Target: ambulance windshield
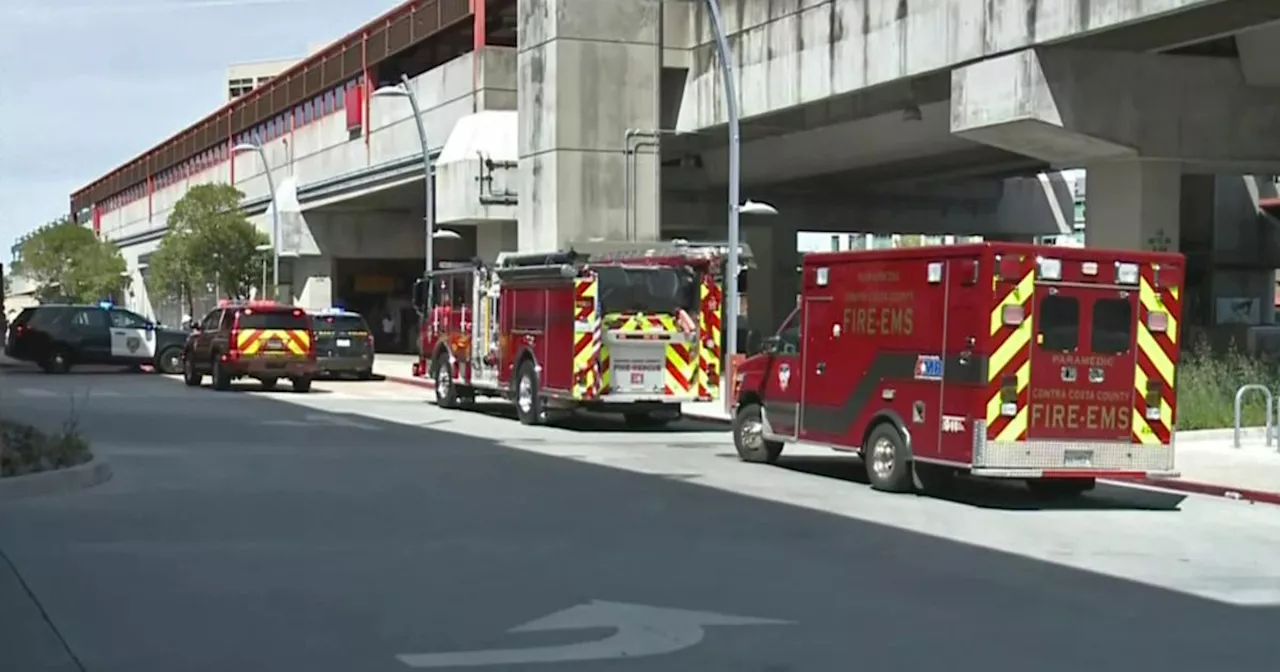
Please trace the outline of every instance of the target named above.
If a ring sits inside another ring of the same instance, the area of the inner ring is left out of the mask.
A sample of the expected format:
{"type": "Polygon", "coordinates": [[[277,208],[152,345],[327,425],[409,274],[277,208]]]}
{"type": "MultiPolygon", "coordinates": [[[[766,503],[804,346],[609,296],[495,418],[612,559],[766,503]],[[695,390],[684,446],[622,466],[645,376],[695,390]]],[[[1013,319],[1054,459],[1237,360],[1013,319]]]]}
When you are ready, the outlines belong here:
{"type": "Polygon", "coordinates": [[[691,313],[697,310],[698,288],[696,277],[690,269],[682,267],[632,267],[606,266],[597,268],[599,280],[599,293],[602,311],[607,314],[621,312],[674,313],[681,309],[691,313]]]}

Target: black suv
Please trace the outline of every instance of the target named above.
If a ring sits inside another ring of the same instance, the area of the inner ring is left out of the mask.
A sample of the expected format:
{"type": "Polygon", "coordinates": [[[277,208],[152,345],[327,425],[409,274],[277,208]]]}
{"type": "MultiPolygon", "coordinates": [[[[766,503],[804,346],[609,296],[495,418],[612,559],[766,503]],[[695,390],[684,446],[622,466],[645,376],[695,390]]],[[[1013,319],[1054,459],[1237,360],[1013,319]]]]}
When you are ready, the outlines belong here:
{"type": "Polygon", "coordinates": [[[373,334],[364,318],[358,313],[342,310],[332,309],[310,313],[316,340],[318,368],[323,375],[332,376],[347,374],[354,375],[362,380],[373,379],[374,351],[373,334]]]}
{"type": "Polygon", "coordinates": [[[33,362],[49,373],[67,372],[73,365],[107,364],[153,365],[160,373],[181,373],[181,354],[187,335],[185,331],[163,327],[130,311],[107,304],[96,305],[43,304],[22,310],[9,325],[4,354],[13,359],[33,362]]]}

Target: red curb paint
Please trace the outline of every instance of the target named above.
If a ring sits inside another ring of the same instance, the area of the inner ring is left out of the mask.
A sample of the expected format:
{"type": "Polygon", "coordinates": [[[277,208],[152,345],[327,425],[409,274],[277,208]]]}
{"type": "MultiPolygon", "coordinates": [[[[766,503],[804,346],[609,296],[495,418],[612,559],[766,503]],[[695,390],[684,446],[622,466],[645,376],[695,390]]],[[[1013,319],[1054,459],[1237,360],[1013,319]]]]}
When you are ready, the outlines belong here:
{"type": "MultiPolygon", "coordinates": [[[[1157,479],[1119,480],[1101,479],[1105,482],[1115,485],[1123,486],[1137,484],[1161,489],[1191,493],[1244,501],[1280,505],[1280,492],[1270,492],[1177,479],[1157,479]]],[[[389,375],[383,377],[388,381],[432,389],[433,385],[429,380],[389,375]]],[[[709,416],[692,416],[700,420],[728,424],[728,419],[709,416]]]]}
{"type": "MultiPolygon", "coordinates": [[[[1178,479],[1144,479],[1137,482],[1150,487],[1191,493],[1244,501],[1280,505],[1280,493],[1264,491],[1178,479]]],[[[1116,484],[1124,486],[1124,481],[1111,481],[1116,484]]]]}

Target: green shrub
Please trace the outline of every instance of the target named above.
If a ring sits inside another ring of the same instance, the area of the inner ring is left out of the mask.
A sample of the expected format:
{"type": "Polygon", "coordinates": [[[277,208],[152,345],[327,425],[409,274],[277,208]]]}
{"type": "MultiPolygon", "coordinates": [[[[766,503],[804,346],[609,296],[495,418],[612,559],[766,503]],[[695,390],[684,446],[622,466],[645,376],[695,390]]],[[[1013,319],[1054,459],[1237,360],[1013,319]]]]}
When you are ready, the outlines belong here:
{"type": "MultiPolygon", "coordinates": [[[[1234,425],[1234,398],[1238,389],[1245,384],[1263,384],[1280,398],[1280,368],[1275,363],[1243,353],[1232,346],[1220,354],[1213,353],[1207,341],[1200,340],[1184,351],[1177,375],[1177,429],[1182,430],[1229,428],[1234,425]]],[[[1258,390],[1246,394],[1242,408],[1242,426],[1262,426],[1265,422],[1266,407],[1264,395],[1258,390]]]]}
{"type": "Polygon", "coordinates": [[[17,476],[79,465],[89,461],[92,457],[88,442],[79,431],[74,420],[68,421],[59,432],[47,434],[29,425],[0,419],[0,477],[17,476]]]}

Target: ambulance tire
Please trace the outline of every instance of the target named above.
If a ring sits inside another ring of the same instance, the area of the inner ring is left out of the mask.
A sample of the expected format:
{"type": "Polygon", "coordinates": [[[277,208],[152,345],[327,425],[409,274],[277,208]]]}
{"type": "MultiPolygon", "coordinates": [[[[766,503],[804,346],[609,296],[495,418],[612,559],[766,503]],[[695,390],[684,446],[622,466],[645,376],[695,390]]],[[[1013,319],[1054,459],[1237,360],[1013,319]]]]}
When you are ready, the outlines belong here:
{"type": "Polygon", "coordinates": [[[436,357],[432,370],[433,390],[436,397],[436,403],[440,408],[449,409],[457,408],[459,404],[457,390],[450,374],[450,365],[447,355],[442,353],[436,357]]]}
{"type": "Polygon", "coordinates": [[[733,443],[740,458],[743,462],[771,464],[775,463],[782,453],[785,445],[781,442],[768,440],[760,436],[747,436],[757,430],[753,428],[762,426],[763,407],[755,403],[745,403],[738,408],[732,420],[733,443]]]}
{"type": "Polygon", "coordinates": [[[231,389],[232,378],[229,372],[225,371],[220,358],[216,354],[212,366],[212,385],[215,390],[222,391],[227,391],[231,389]]]}
{"type": "Polygon", "coordinates": [[[863,460],[870,485],[877,490],[900,493],[911,492],[914,488],[914,476],[908,449],[901,432],[891,423],[885,422],[876,426],[869,435],[863,449],[863,460]]]}
{"type": "Polygon", "coordinates": [[[312,383],[312,378],[308,376],[304,376],[291,379],[291,387],[293,392],[298,393],[308,393],[311,391],[312,383]]]}
{"type": "Polygon", "coordinates": [[[512,395],[515,402],[518,419],[522,424],[532,426],[544,424],[545,418],[537,373],[532,361],[526,361],[521,366],[515,381],[515,388],[512,395]],[[527,391],[528,399],[522,402],[521,397],[523,391],[527,391]]]}

